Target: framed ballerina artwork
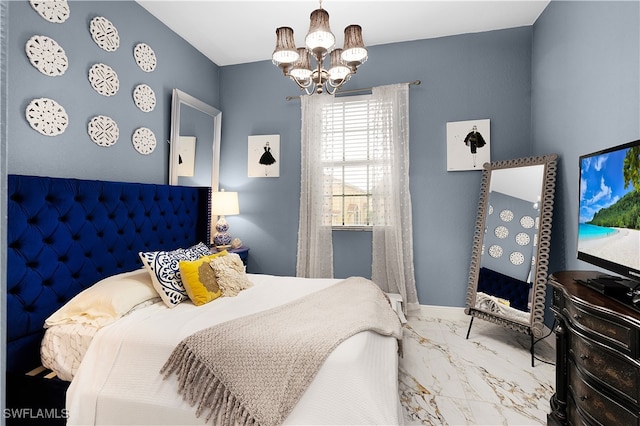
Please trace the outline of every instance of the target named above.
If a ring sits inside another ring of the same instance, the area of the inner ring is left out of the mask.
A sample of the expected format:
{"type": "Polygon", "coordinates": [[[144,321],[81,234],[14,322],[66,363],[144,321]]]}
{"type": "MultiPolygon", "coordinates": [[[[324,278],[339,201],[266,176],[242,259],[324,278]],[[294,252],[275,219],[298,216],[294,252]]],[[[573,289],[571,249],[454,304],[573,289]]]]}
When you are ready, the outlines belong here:
{"type": "Polygon", "coordinates": [[[248,177],[279,177],[280,145],[280,135],[253,135],[248,137],[248,177]]]}

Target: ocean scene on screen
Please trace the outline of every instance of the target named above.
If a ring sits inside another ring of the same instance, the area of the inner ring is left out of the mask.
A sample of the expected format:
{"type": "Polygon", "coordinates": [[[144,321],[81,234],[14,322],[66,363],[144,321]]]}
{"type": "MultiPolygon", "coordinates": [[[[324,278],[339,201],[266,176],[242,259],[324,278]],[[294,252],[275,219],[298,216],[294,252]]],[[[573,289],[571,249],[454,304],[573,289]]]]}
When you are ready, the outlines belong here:
{"type": "Polygon", "coordinates": [[[582,158],[580,168],[580,213],[578,233],[578,251],[603,258],[625,266],[640,267],[640,205],[640,179],[639,175],[640,147],[636,146],[593,156],[582,158]]]}

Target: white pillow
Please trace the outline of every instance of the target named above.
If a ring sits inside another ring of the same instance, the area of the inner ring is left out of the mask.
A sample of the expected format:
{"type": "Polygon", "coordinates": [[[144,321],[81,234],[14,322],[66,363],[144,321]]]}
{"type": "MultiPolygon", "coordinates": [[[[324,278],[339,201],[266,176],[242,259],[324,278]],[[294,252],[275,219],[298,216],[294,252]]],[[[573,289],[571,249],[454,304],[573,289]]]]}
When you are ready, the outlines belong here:
{"type": "Polygon", "coordinates": [[[78,294],[45,320],[45,328],[57,325],[71,323],[79,323],[88,324],[99,328],[112,323],[127,313],[133,308],[141,303],[158,297],[147,271],[142,269],[110,276],[98,282],[78,294]]]}
{"type": "Polygon", "coordinates": [[[211,251],[205,243],[199,243],[186,249],[179,248],[172,251],[139,252],[139,256],[143,264],[147,270],[151,278],[153,286],[158,294],[168,307],[172,308],[188,298],[188,295],[182,282],[179,267],[179,261],[194,261],[204,256],[211,255],[211,251]]]}

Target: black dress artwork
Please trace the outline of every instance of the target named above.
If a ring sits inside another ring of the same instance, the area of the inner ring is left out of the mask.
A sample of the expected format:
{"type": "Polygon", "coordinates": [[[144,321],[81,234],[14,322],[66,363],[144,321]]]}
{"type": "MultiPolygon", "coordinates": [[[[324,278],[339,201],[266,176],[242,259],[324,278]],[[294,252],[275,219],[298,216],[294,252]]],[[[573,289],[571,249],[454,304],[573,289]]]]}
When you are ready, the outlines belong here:
{"type": "Polygon", "coordinates": [[[476,167],[476,159],[477,149],[484,147],[486,143],[480,132],[477,131],[477,126],[474,125],[471,131],[467,135],[464,140],[465,145],[469,147],[473,160],[473,167],[476,167]]]}
{"type": "Polygon", "coordinates": [[[276,160],[271,153],[271,149],[269,146],[269,142],[266,142],[264,149],[265,152],[262,154],[259,160],[259,164],[266,165],[270,165],[275,164],[276,160]]]}
{"type": "Polygon", "coordinates": [[[477,154],[477,148],[485,147],[485,143],[484,139],[481,134],[477,131],[477,127],[474,125],[472,131],[468,133],[463,142],[468,146],[469,146],[472,154],[477,154]]]}

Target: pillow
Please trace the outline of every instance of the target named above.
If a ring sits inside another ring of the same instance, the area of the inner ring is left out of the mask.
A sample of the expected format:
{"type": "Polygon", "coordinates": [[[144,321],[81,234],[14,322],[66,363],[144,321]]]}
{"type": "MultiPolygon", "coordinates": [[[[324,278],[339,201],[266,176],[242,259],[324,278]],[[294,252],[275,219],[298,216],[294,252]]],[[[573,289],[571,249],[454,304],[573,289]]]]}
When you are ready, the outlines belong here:
{"type": "Polygon", "coordinates": [[[194,261],[187,261],[183,260],[179,261],[179,266],[182,282],[189,298],[196,306],[199,306],[208,303],[222,295],[221,290],[216,281],[215,275],[213,270],[209,264],[214,258],[227,255],[227,251],[223,251],[209,256],[204,256],[194,261]]]}
{"type": "Polygon", "coordinates": [[[172,251],[139,252],[139,256],[143,264],[149,273],[153,286],[166,305],[171,308],[177,305],[188,298],[180,276],[179,263],[180,260],[196,260],[202,256],[211,255],[211,251],[205,243],[199,243],[187,249],[178,248],[172,251]]]}
{"type": "Polygon", "coordinates": [[[99,328],[114,322],[135,307],[142,303],[158,297],[157,293],[153,287],[150,277],[145,268],[107,277],[79,293],[45,320],[44,328],[56,325],[71,323],[77,323],[88,324],[99,328]]]}
{"type": "Polygon", "coordinates": [[[252,286],[251,282],[247,278],[244,265],[238,254],[231,253],[227,255],[215,258],[211,260],[210,265],[214,272],[216,281],[224,296],[235,296],[241,291],[252,286]]]}

